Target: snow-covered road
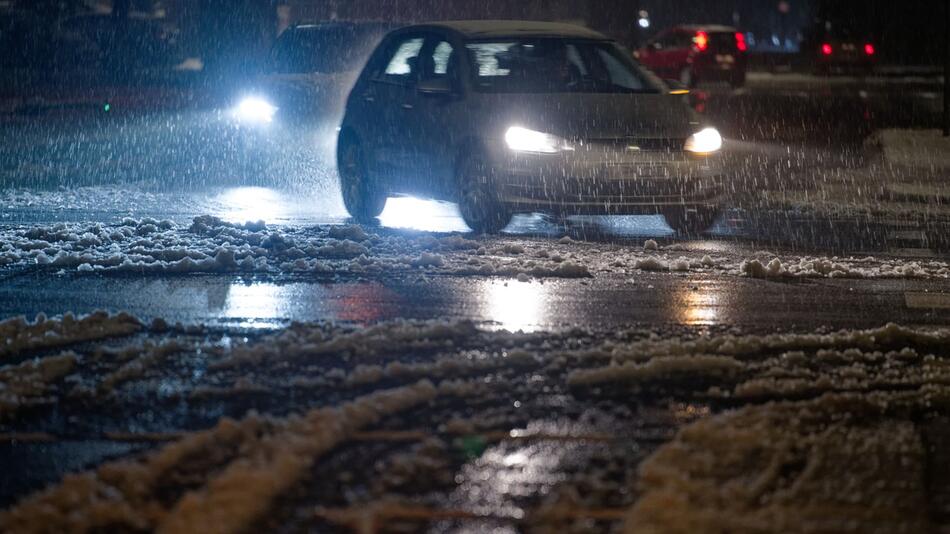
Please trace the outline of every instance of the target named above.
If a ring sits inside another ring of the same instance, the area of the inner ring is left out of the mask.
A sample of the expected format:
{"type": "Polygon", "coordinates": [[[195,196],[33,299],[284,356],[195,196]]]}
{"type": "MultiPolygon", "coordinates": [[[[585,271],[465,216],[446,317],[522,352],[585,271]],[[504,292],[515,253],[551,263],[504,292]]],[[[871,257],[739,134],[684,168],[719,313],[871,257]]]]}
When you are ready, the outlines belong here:
{"type": "Polygon", "coordinates": [[[99,313],[88,316],[1,322],[0,371],[0,452],[7,460],[0,498],[13,505],[0,513],[0,528],[8,532],[93,531],[222,532],[386,531],[523,529],[531,530],[688,532],[697,525],[722,531],[755,531],[755,525],[780,523],[782,532],[807,532],[817,520],[834,532],[925,532],[946,518],[946,462],[950,331],[896,326],[802,334],[743,335],[738,329],[720,332],[631,328],[573,328],[551,333],[506,333],[452,320],[381,322],[367,329],[322,323],[299,324],[264,335],[243,335],[99,313]],[[80,471],[60,480],[63,469],[80,471]]]}
{"type": "Polygon", "coordinates": [[[332,165],[284,144],[281,171],[247,178],[242,140],[224,144],[230,154],[209,154],[205,136],[222,134],[214,117],[186,112],[160,121],[136,116],[101,118],[95,136],[66,119],[55,132],[25,119],[0,152],[0,532],[126,531],[159,532],[451,531],[628,532],[767,531],[921,532],[944,526],[949,515],[950,339],[950,219],[931,179],[868,157],[861,143],[882,105],[893,123],[920,118],[895,95],[914,84],[860,81],[789,80],[767,75],[740,91],[714,87],[697,93],[712,120],[725,118],[736,169],[730,202],[711,231],[700,238],[677,238],[660,217],[576,217],[564,222],[522,214],[498,237],[471,235],[452,204],[392,198],[377,225],[352,225],[341,208],[332,165]]]}

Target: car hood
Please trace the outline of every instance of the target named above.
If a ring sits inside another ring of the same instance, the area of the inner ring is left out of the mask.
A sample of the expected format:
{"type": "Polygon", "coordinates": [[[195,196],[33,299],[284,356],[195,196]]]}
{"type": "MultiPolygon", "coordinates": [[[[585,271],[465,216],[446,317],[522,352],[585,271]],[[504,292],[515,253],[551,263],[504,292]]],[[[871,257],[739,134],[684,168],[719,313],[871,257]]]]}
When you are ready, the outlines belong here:
{"type": "Polygon", "coordinates": [[[502,132],[509,126],[520,126],[568,138],[589,139],[598,139],[632,137],[645,138],[686,138],[698,129],[699,120],[681,97],[661,93],[657,94],[482,94],[481,104],[492,128],[502,132]]]}
{"type": "Polygon", "coordinates": [[[313,116],[323,116],[329,113],[340,115],[349,90],[358,72],[342,72],[342,73],[320,74],[322,73],[266,75],[259,78],[253,91],[258,93],[269,101],[279,109],[278,113],[285,120],[290,118],[303,119],[313,116]]]}

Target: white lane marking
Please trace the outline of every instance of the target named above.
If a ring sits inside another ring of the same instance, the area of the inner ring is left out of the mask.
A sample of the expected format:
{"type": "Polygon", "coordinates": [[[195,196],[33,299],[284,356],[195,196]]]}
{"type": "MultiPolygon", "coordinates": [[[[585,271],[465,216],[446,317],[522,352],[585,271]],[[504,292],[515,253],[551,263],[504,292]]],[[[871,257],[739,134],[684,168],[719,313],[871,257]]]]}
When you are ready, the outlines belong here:
{"type": "Polygon", "coordinates": [[[906,307],[914,309],[950,309],[950,294],[946,293],[910,292],[904,292],[906,307]]]}
{"type": "Polygon", "coordinates": [[[938,256],[937,252],[928,248],[888,248],[887,252],[889,255],[905,257],[925,257],[930,258],[938,256]]]}
{"type": "Polygon", "coordinates": [[[927,241],[927,237],[926,232],[921,230],[895,230],[887,232],[887,239],[904,240],[927,241]]]}

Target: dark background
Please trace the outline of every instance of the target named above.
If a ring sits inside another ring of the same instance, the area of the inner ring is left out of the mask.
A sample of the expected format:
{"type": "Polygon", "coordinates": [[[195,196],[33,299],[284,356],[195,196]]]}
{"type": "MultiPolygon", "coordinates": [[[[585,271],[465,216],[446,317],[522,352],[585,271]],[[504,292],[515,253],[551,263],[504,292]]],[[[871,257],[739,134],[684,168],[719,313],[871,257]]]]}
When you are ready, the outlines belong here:
{"type": "Polygon", "coordinates": [[[862,34],[875,44],[881,65],[940,65],[943,59],[945,3],[938,0],[649,0],[490,0],[479,2],[468,0],[0,0],[0,96],[21,95],[68,84],[78,88],[99,84],[122,84],[199,78],[216,83],[253,73],[262,63],[274,38],[291,23],[337,19],[382,21],[400,23],[453,18],[502,18],[556,20],[587,24],[635,47],[666,27],[683,23],[716,23],[736,26],[746,33],[752,56],[777,56],[780,60],[754,61],[753,65],[779,62],[798,53],[798,44],[810,33],[829,25],[862,34]],[[187,58],[200,59],[201,68],[177,69],[187,58]],[[645,29],[636,22],[645,15],[650,24],[645,29]]]}

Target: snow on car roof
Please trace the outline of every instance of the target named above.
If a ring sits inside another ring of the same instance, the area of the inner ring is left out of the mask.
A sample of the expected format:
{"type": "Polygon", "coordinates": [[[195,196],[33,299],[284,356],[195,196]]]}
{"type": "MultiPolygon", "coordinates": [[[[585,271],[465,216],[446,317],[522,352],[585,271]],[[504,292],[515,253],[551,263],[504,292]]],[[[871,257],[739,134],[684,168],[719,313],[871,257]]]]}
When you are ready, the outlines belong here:
{"type": "Polygon", "coordinates": [[[719,32],[735,32],[736,28],[730,26],[711,24],[690,24],[686,25],[681,25],[676,27],[689,31],[696,31],[719,32]]]}
{"type": "Polygon", "coordinates": [[[596,39],[607,39],[604,35],[590,29],[577,25],[561,23],[515,20],[460,20],[458,21],[442,21],[427,23],[419,26],[444,28],[457,32],[468,38],[487,38],[521,36],[551,36],[596,39]]]}

